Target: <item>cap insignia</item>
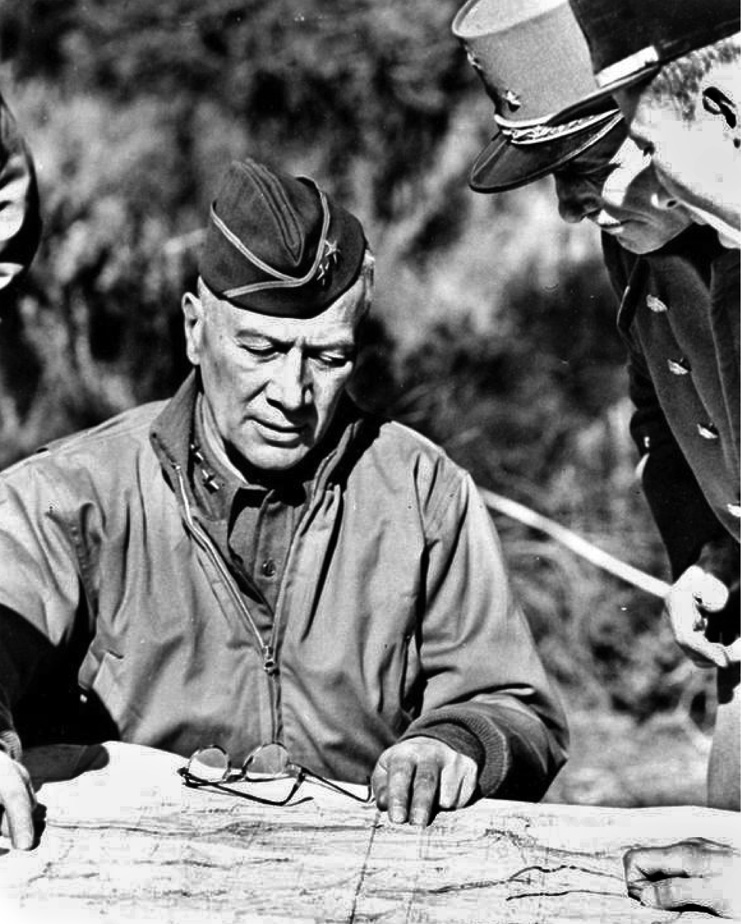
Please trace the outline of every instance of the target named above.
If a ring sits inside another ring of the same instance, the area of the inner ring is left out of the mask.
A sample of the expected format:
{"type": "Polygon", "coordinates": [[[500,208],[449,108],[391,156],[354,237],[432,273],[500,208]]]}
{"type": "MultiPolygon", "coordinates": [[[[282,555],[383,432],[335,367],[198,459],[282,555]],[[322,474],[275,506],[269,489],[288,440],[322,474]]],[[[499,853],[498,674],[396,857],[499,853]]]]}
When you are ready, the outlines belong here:
{"type": "Polygon", "coordinates": [[[316,280],[323,286],[328,285],[332,268],[336,266],[339,262],[340,250],[336,242],[325,238],[323,242],[323,251],[318,266],[316,280]]]}

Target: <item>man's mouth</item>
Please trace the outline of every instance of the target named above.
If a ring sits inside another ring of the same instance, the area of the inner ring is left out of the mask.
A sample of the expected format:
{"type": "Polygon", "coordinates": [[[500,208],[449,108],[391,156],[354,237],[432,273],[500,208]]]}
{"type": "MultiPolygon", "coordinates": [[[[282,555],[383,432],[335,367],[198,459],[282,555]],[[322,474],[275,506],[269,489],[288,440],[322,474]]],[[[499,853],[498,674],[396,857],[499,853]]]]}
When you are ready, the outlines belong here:
{"type": "Polygon", "coordinates": [[[619,232],[628,224],[633,220],[629,217],[617,218],[603,214],[594,219],[595,223],[600,230],[611,234],[615,234],[619,232]]]}
{"type": "Polygon", "coordinates": [[[284,422],[279,423],[271,421],[257,420],[255,422],[257,426],[267,438],[282,441],[297,439],[302,435],[304,429],[303,425],[284,422]]]}

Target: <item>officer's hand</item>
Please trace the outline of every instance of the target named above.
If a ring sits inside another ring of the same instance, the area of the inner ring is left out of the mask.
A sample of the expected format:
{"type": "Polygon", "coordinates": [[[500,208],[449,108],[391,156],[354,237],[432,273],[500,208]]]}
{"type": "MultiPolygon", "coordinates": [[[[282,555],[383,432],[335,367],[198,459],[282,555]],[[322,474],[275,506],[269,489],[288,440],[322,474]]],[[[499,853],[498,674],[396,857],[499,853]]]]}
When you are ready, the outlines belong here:
{"type": "Polygon", "coordinates": [[[436,808],[455,809],[464,806],[471,800],[477,783],[478,769],[475,761],[436,739],[419,736],[397,743],[382,753],[372,774],[372,786],[379,809],[388,811],[389,821],[396,823],[408,822],[415,825],[427,826],[436,808]]]}
{"type": "Polygon", "coordinates": [[[36,805],[36,801],[29,774],[25,767],[0,750],[0,810],[2,814],[0,822],[0,834],[10,838],[12,846],[18,849],[29,850],[34,844],[34,834],[33,811],[36,805]]]}
{"type": "Polygon", "coordinates": [[[741,916],[741,890],[737,887],[741,876],[741,854],[733,848],[701,838],[692,838],[669,846],[631,849],[623,857],[626,882],[629,894],[646,906],[670,910],[690,906],[700,907],[723,917],[736,919],[741,916]]]}
{"type": "Polygon", "coordinates": [[[697,666],[726,668],[734,661],[740,660],[738,646],[725,646],[718,642],[709,641],[705,633],[707,622],[706,613],[718,612],[724,608],[730,593],[723,582],[696,564],[685,571],[672,587],[665,599],[665,608],[670,620],[675,639],[684,652],[697,666]]]}

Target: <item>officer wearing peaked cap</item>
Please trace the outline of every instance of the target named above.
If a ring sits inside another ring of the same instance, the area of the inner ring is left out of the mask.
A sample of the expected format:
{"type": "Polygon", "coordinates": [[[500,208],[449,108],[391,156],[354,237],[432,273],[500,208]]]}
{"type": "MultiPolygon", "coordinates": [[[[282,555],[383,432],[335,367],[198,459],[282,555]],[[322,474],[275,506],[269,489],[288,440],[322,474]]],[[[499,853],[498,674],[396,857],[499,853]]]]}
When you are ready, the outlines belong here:
{"type": "MultiPolygon", "coordinates": [[[[730,664],[718,671],[718,705],[708,773],[708,801],[713,806],[738,809],[740,796],[739,635],[739,377],[739,284],[740,206],[737,187],[741,157],[738,104],[741,16],[737,0],[684,0],[679,4],[666,0],[569,0],[589,46],[597,87],[558,115],[562,119],[577,118],[601,98],[614,97],[624,113],[631,136],[650,157],[663,185],[699,222],[717,230],[713,246],[720,251],[711,261],[701,259],[701,250],[689,251],[681,262],[664,260],[664,270],[637,266],[629,287],[635,292],[650,272],[670,290],[678,291],[678,300],[654,301],[641,316],[640,298],[626,297],[622,315],[635,310],[634,328],[654,331],[660,340],[678,329],[682,343],[695,349],[699,362],[666,365],[664,374],[654,373],[681,410],[681,394],[706,393],[698,408],[705,418],[691,433],[689,415],[675,415],[674,434],[689,462],[684,471],[696,474],[715,514],[715,537],[712,518],[693,519],[692,497],[676,490],[677,478],[668,478],[666,456],[671,439],[648,446],[646,471],[653,482],[658,512],[670,535],[686,534],[689,523],[697,540],[703,539],[696,561],[680,576],[666,602],[676,639],[696,659],[701,656],[708,630],[736,652],[730,664]],[[682,283],[704,276],[709,280],[710,300],[696,299],[697,286],[685,285],[688,308],[683,331],[681,323],[682,283]],[[697,329],[709,330],[714,348],[704,345],[697,329]],[[723,584],[713,584],[711,574],[722,576],[723,584]]],[[[693,838],[673,845],[629,850],[624,861],[628,893],[648,906],[670,909],[699,906],[736,920],[741,914],[741,899],[737,885],[741,867],[739,853],[728,846],[693,838]]],[[[649,414],[638,427],[651,442],[649,414]]]]}
{"type": "Polygon", "coordinates": [[[629,139],[613,98],[595,87],[587,45],[565,0],[526,0],[515,5],[492,0],[469,0],[453,20],[453,32],[461,39],[495,106],[495,134],[472,168],[470,184],[478,192],[496,192],[521,186],[551,172],[554,177],[561,215],[568,221],[590,220],[602,231],[607,268],[619,294],[628,293],[618,321],[632,351],[633,396],[639,403],[633,427],[641,454],[662,448],[662,476],[653,477],[653,464],[644,469],[646,490],[669,552],[675,576],[679,577],[718,530],[732,541],[738,541],[738,470],[736,445],[738,401],[726,371],[738,366],[734,335],[722,336],[717,325],[727,263],[734,260],[711,231],[690,225],[690,214],[664,191],[650,164],[629,139]],[[687,376],[665,375],[677,358],[687,360],[691,371],[687,376]],[[525,119],[507,113],[507,97],[520,99],[525,119]],[[567,47],[570,71],[551,49],[567,47]],[[670,312],[653,312],[648,304],[668,304],[670,312]],[[699,437],[700,432],[719,436],[715,439],[699,437]],[[543,67],[531,68],[530,61],[543,62],[543,67]],[[645,260],[636,262],[634,254],[646,254],[645,260]],[[669,444],[677,451],[666,455],[669,444]],[[559,59],[551,69],[550,58],[559,59]]]}
{"type": "Polygon", "coordinates": [[[20,745],[79,735],[90,741],[116,737],[189,755],[216,742],[238,767],[265,744],[282,744],[293,762],[326,778],[358,784],[370,779],[376,800],[392,821],[425,824],[436,807],[456,808],[481,794],[537,800],[563,761],[566,734],[562,716],[508,582],[498,539],[473,483],[441,450],[406,427],[361,413],[346,394],[372,289],[372,261],[360,223],[314,183],[246,160],[231,166],[211,208],[197,291],[183,297],[187,350],[195,369],[174,399],[134,409],[92,431],[68,439],[0,475],[0,744],[0,794],[16,847],[30,846],[30,802],[20,745]]]}
{"type": "MultiPolygon", "coordinates": [[[[631,428],[642,457],[640,468],[644,489],[667,548],[676,584],[668,603],[674,619],[692,620],[688,630],[677,630],[677,640],[691,657],[719,667],[721,691],[717,743],[730,740],[730,746],[715,747],[709,780],[712,803],[728,807],[738,801],[738,783],[733,781],[733,739],[723,732],[734,720],[724,718],[724,707],[733,702],[737,671],[738,575],[739,487],[738,448],[738,313],[723,308],[730,290],[738,291],[737,255],[723,247],[713,230],[690,223],[690,214],[660,183],[650,162],[629,138],[611,93],[596,88],[587,45],[565,0],[525,0],[516,4],[489,0],[469,0],[453,21],[453,32],[461,39],[495,106],[495,134],[472,168],[471,187],[486,193],[517,187],[552,172],[561,214],[569,222],[587,218],[603,231],[603,246],[609,275],[622,300],[618,323],[630,351],[631,394],[636,406],[631,428]],[[722,638],[706,636],[707,622],[695,599],[710,600],[714,588],[729,603],[713,621],[722,628],[722,638]],[[569,69],[560,58],[562,42],[568,50],[569,69]]],[[[620,32],[613,13],[604,12],[613,30],[620,32]]],[[[615,5],[594,3],[604,11],[615,5]]]]}
{"type": "MultiPolygon", "coordinates": [[[[729,290],[738,291],[726,272],[735,258],[711,229],[689,224],[690,215],[660,183],[649,161],[626,136],[612,92],[621,92],[614,80],[630,81],[630,73],[655,73],[659,54],[627,54],[624,44],[633,43],[632,52],[651,44],[625,8],[631,3],[571,0],[575,11],[586,10],[596,34],[589,36],[593,61],[600,38],[610,51],[622,44],[623,51],[599,61],[612,76],[602,90],[595,85],[588,48],[565,0],[469,0],[454,19],[453,32],[461,39],[495,106],[495,134],[472,168],[470,184],[476,191],[493,192],[519,186],[553,172],[562,217],[572,222],[586,217],[602,229],[606,267],[622,302],[617,322],[629,348],[631,394],[636,406],[631,428],[640,452],[643,486],[667,548],[676,581],[669,602],[691,626],[678,640],[696,658],[711,658],[718,667],[719,705],[709,778],[709,795],[715,806],[734,807],[738,800],[738,657],[738,530],[741,507],[738,502],[738,313],[722,309],[729,290]],[[706,632],[710,608],[715,624],[706,632]]],[[[704,12],[707,21],[699,24],[696,11],[684,16],[688,0],[658,20],[665,40],[656,44],[667,53],[702,35],[718,34],[714,15],[728,3],[704,12]],[[688,17],[696,25],[690,35],[686,28],[688,17]]],[[[668,857],[638,856],[625,859],[630,892],[638,897],[644,887],[646,904],[658,901],[651,880],[668,857]]],[[[708,860],[707,850],[693,843],[673,863],[689,875],[708,860]]],[[[692,884],[690,894],[701,905],[719,885],[716,879],[692,884]]],[[[644,11],[661,4],[644,0],[631,5],[644,11]]],[[[717,853],[722,877],[729,856],[717,853]]],[[[678,900],[677,890],[670,886],[665,900],[678,900]]]]}

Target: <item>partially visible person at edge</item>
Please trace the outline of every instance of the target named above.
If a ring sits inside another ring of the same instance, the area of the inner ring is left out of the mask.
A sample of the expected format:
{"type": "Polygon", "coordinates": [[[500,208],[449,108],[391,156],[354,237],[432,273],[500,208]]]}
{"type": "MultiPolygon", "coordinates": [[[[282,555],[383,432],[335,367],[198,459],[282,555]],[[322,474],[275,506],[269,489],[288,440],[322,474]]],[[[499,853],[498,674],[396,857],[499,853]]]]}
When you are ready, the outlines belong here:
{"type": "MultiPolygon", "coordinates": [[[[606,267],[621,302],[617,325],[629,349],[630,391],[635,407],[630,427],[641,457],[638,473],[668,554],[675,583],[665,603],[678,644],[697,664],[717,668],[719,703],[708,771],[708,803],[714,807],[739,808],[738,675],[739,478],[738,457],[738,316],[729,291],[738,292],[738,259],[713,228],[700,226],[701,216],[661,182],[649,156],[630,139],[615,100],[607,93],[596,97],[588,49],[565,0],[528,0],[513,7],[485,0],[472,0],[460,10],[453,25],[496,108],[496,132],[473,166],[470,183],[474,190],[491,193],[518,187],[552,173],[563,219],[573,222],[588,218],[601,230],[606,267]],[[570,118],[572,104],[586,100],[570,118]]],[[[719,863],[736,860],[735,853],[725,846],[711,852],[715,872],[719,863]]],[[[694,840],[687,850],[701,864],[706,846],[694,840]]],[[[699,899],[718,884],[698,880],[694,884],[699,899]]],[[[718,908],[728,906],[716,893],[718,908]]]]}
{"type": "MultiPolygon", "coordinates": [[[[597,88],[569,112],[575,118],[596,100],[610,95],[617,101],[636,145],[650,158],[665,189],[691,213],[695,221],[713,227],[728,251],[714,262],[711,280],[710,326],[719,357],[719,384],[727,411],[712,405],[702,434],[724,454],[738,490],[739,430],[739,247],[741,243],[741,196],[738,185],[741,163],[741,133],[739,125],[741,18],[737,0],[717,0],[712,4],[688,0],[679,5],[667,0],[571,0],[572,9],[588,45],[597,88]]],[[[681,589],[676,586],[667,603],[676,635],[699,663],[723,663],[696,641],[711,632],[734,653],[731,666],[718,672],[718,710],[709,771],[709,804],[739,809],[739,645],[738,532],[739,504],[731,499],[726,508],[733,519],[721,518],[733,541],[729,549],[716,541],[717,556],[731,558],[731,564],[689,569],[681,589]],[[717,626],[707,626],[713,615],[707,606],[694,607],[685,591],[693,589],[704,603],[711,594],[719,605],[728,594],[729,601],[717,626]],[[713,583],[707,572],[718,574],[721,583],[713,583]]],[[[725,917],[741,918],[741,854],[729,846],[694,838],[673,845],[628,851],[624,860],[629,893],[645,904],[662,908],[705,907],[725,917]]],[[[716,513],[723,500],[716,495],[716,513]]]]}
{"type": "Polygon", "coordinates": [[[353,783],[371,780],[377,803],[393,821],[426,824],[437,808],[454,809],[480,796],[540,799],[565,758],[566,724],[510,587],[496,533],[471,478],[437,447],[408,428],[361,413],[347,393],[372,292],[372,259],[361,224],[307,178],[294,178],[247,159],[231,166],[212,207],[196,291],[183,297],[187,354],[195,369],[172,400],[146,405],[50,447],[0,475],[0,799],[6,805],[3,825],[18,848],[32,845],[32,795],[20,748],[46,741],[120,739],[188,755],[216,741],[238,766],[265,743],[280,742],[294,762],[328,778],[353,783]]]}
{"type": "Polygon", "coordinates": [[[35,170],[31,155],[4,100],[0,96],[0,322],[2,318],[2,309],[15,282],[20,279],[31,263],[40,241],[41,226],[38,191],[35,170]]]}

